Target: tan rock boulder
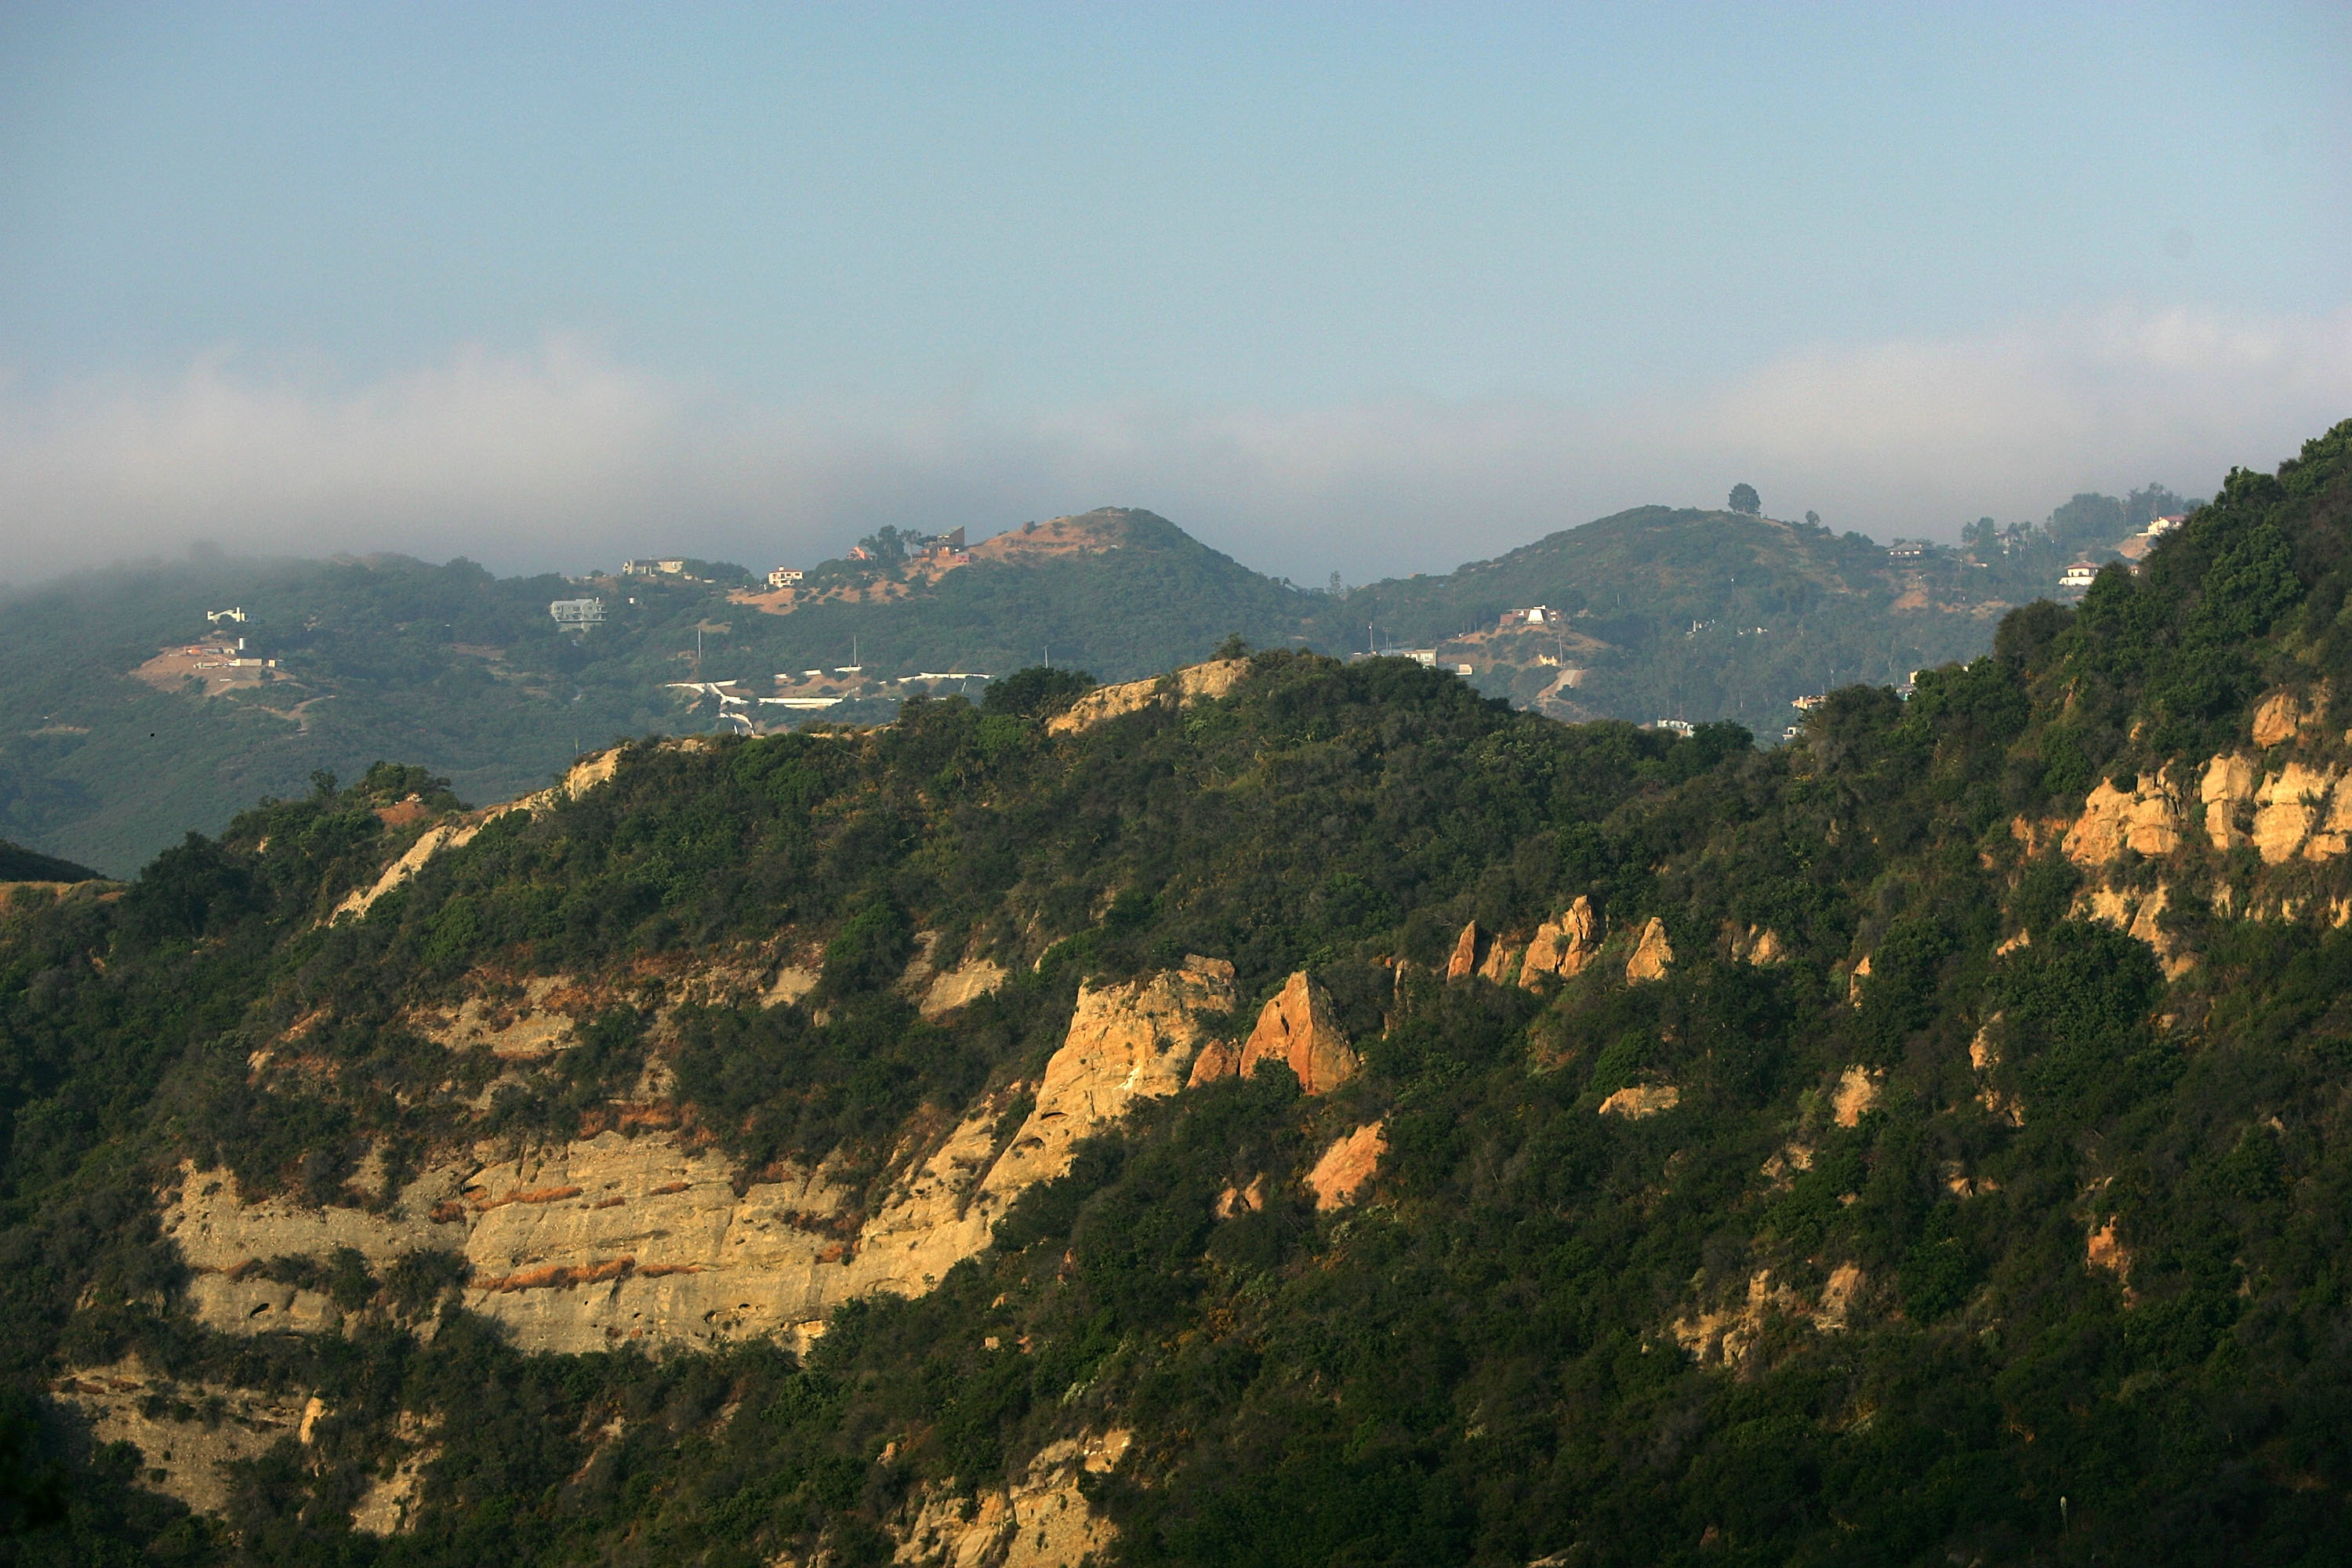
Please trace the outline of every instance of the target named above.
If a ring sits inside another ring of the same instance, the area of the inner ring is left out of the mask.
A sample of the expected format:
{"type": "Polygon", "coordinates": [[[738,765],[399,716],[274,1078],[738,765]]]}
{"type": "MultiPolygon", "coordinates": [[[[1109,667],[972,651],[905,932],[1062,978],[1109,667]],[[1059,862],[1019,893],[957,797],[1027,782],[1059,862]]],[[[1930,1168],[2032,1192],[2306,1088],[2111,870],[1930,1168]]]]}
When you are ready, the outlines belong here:
{"type": "Polygon", "coordinates": [[[1359,1127],[1329,1146],[1306,1176],[1306,1184],[1316,1194],[1318,1211],[1327,1211],[1349,1205],[1375,1173],[1380,1158],[1387,1148],[1380,1121],[1359,1127]]]}
{"type": "Polygon", "coordinates": [[[1547,979],[1567,979],[1581,972],[1598,952],[1601,938],[1601,920],[1586,896],[1580,895],[1567,910],[1538,927],[1521,962],[1518,984],[1531,990],[1547,979]]]}
{"type": "Polygon", "coordinates": [[[1330,996],[1302,971],[1292,974],[1279,994],[1264,1005],[1255,1028],[1239,1053],[1238,1069],[1243,1077],[1252,1076],[1260,1061],[1283,1060],[1297,1078],[1304,1092],[1313,1095],[1327,1092],[1355,1074],[1360,1062],[1338,1024],[1330,996]]]}
{"type": "Polygon", "coordinates": [[[2145,856],[2169,855],[2182,842],[2183,813],[2179,792],[2164,771],[2154,776],[2140,775],[2129,793],[2103,779],[2086,796],[2083,815],[2067,832],[2061,849],[2075,865],[2087,868],[2106,865],[2128,847],[2145,856]]]}
{"type": "Polygon", "coordinates": [[[1627,984],[1636,984],[1662,978],[1672,964],[1674,955],[1662,918],[1653,916],[1643,927],[1635,950],[1627,963],[1625,973],[1627,984]]]}

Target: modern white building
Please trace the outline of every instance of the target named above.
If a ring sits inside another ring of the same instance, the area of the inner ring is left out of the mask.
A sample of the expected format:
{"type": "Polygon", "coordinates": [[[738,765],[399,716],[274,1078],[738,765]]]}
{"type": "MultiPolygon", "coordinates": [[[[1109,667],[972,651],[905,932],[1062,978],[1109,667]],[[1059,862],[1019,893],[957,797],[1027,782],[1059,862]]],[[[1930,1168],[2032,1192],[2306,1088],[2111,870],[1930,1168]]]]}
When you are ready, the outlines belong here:
{"type": "Polygon", "coordinates": [[[604,617],[604,606],[602,598],[586,597],[574,599],[551,601],[548,612],[560,626],[584,626],[601,623],[604,617]]]}

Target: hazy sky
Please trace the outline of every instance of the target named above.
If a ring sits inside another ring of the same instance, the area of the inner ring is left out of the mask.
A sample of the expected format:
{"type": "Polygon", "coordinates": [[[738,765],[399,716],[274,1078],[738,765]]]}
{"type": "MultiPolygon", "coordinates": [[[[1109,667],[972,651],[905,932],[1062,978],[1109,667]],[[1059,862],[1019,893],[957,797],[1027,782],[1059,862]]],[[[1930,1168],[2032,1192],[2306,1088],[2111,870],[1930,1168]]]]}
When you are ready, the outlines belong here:
{"type": "Polygon", "coordinates": [[[1642,501],[1717,505],[1735,480],[1757,483],[1769,510],[1874,532],[1948,535],[1977,514],[2037,518],[2072,491],[2158,479],[2202,494],[2232,462],[2267,467],[2352,409],[2352,9],[2279,6],[1145,6],[37,5],[0,2],[0,523],[12,579],[207,538],[235,548],[458,551],[501,567],[581,567],[657,551],[804,562],[883,523],[985,531],[1105,503],[1150,507],[1254,565],[1305,579],[1438,569],[1642,501]]]}

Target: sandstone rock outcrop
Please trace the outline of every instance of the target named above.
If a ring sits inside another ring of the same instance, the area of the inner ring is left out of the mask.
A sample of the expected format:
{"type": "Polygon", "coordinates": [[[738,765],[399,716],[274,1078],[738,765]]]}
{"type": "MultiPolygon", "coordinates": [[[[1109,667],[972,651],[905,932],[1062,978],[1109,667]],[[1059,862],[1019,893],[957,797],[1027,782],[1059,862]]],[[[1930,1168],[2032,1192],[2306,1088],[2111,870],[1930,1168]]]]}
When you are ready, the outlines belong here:
{"type": "Polygon", "coordinates": [[[1234,1074],[1251,1078],[1262,1062],[1278,1059],[1289,1067],[1306,1094],[1324,1094],[1356,1073],[1360,1060],[1339,1025],[1329,995],[1303,972],[1293,973],[1280,992],[1263,1006],[1252,1033],[1237,1050],[1220,1045],[1202,1050],[1188,1082],[1196,1085],[1234,1074]]]}
{"type": "Polygon", "coordinates": [[[2332,817],[2330,804],[2339,778],[2334,769],[2314,769],[2297,762],[2289,762],[2281,772],[2265,779],[2254,795],[2256,805],[2249,840],[2265,864],[2279,864],[2295,856],[2316,828],[2332,817]]]}
{"type": "Polygon", "coordinates": [[[1625,973],[1628,984],[1663,978],[1675,958],[1662,918],[1653,916],[1643,927],[1635,950],[1628,961],[1625,973]]]}
{"type": "Polygon", "coordinates": [[[1607,1096],[1598,1108],[1598,1114],[1622,1116],[1630,1120],[1636,1120],[1675,1108],[1679,1102],[1679,1089],[1672,1085],[1640,1085],[1622,1088],[1607,1096]]]}
{"type": "Polygon", "coordinates": [[[1097,991],[1082,984],[1065,1043],[1050,1060],[1037,1090],[1034,1109],[982,1184],[992,1194],[1013,1194],[1067,1171],[1075,1143],[1109,1126],[1140,1099],[1168,1097],[1182,1088],[1208,1036],[1201,1014],[1231,1012],[1235,1001],[1230,963],[1204,962],[1202,967],[1165,972],[1097,991]]]}
{"type": "Polygon", "coordinates": [[[1519,984],[1532,990],[1546,979],[1568,979],[1581,972],[1598,952],[1601,940],[1601,921],[1586,896],[1580,895],[1567,910],[1538,927],[1520,963],[1519,984]]]}
{"type": "Polygon", "coordinates": [[[1327,1211],[1349,1205],[1377,1171],[1379,1160],[1387,1148],[1381,1121],[1359,1127],[1328,1147],[1306,1176],[1306,1184],[1315,1194],[1318,1211],[1327,1211]]]}
{"type": "Polygon", "coordinates": [[[2233,755],[2217,755],[2209,762],[2200,778],[2200,797],[2205,807],[2205,827],[2212,848],[2227,850],[2248,841],[2236,821],[2238,810],[2252,801],[2257,774],[2254,763],[2247,757],[2233,755]]]}
{"type": "Polygon", "coordinates": [[[2267,751],[2315,728],[2328,706],[2329,693],[2324,683],[2305,700],[2295,693],[2284,691],[2270,694],[2257,705],[2252,722],[2252,738],[2255,745],[2267,751]]]}
{"type": "Polygon", "coordinates": [[[221,1468],[229,1462],[259,1458],[281,1439],[291,1437],[308,1445],[319,1413],[318,1401],[301,1394],[272,1395],[247,1389],[205,1384],[182,1384],[149,1371],[135,1358],[74,1372],[52,1382],[51,1395],[87,1422],[93,1439],[101,1444],[128,1440],[139,1448],[142,1459],[141,1484],[181,1500],[195,1512],[217,1515],[227,1506],[230,1482],[221,1468]]]}
{"type": "Polygon", "coordinates": [[[1053,734],[1073,733],[1087,730],[1163,700],[1178,707],[1228,695],[1248,672],[1249,661],[1245,658],[1215,660],[1181,668],[1168,676],[1099,688],[1083,696],[1067,710],[1047,721],[1046,731],[1053,734]]]}
{"type": "Polygon", "coordinates": [[[1804,1321],[1822,1334],[1843,1331],[1866,1280],[1858,1265],[1841,1263],[1830,1272],[1816,1300],[1809,1301],[1792,1287],[1775,1283],[1770,1269],[1757,1269],[1748,1278],[1744,1300],[1732,1306],[1676,1320],[1669,1328],[1677,1342],[1700,1363],[1738,1367],[1774,1318],[1804,1321]]]}
{"type": "Polygon", "coordinates": [[[2083,815],[2067,832],[2061,851],[2078,867],[2089,868],[2106,865],[2128,847],[2144,856],[2168,856],[2181,846],[2184,813],[2179,792],[2166,770],[2154,776],[2139,775],[2133,790],[2126,793],[2104,779],[2086,796],[2083,815]]]}
{"type": "Polygon", "coordinates": [[[1118,1429],[1097,1436],[1060,1440],[1041,1449],[1014,1485],[983,1489],[970,1500],[950,1488],[928,1490],[921,1496],[913,1518],[901,1531],[893,1562],[935,1568],[1076,1568],[1090,1558],[1103,1562],[1117,1536],[1112,1522],[1094,1513],[1078,1486],[1081,1475],[1108,1473],[1118,1466],[1131,1446],[1131,1433],[1118,1429]]]}
{"type": "Polygon", "coordinates": [[[340,918],[347,914],[361,918],[374,903],[413,878],[439,852],[461,847],[479,833],[482,822],[446,823],[428,828],[367,888],[352,891],[338,904],[331,919],[340,918]]]}
{"type": "Polygon", "coordinates": [[[1483,955],[1488,946],[1488,939],[1474,920],[1463,928],[1448,961],[1445,978],[1449,982],[1464,979],[1476,973],[1483,955]]]}
{"type": "Polygon", "coordinates": [[[2177,978],[2193,966],[2195,961],[2162,926],[2159,919],[2168,906],[2170,888],[2162,881],[2147,891],[2095,888],[2077,895],[2071,912],[2080,917],[2105,922],[2150,945],[2168,978],[2177,978]]]}
{"type": "Polygon", "coordinates": [[[349,1246],[381,1271],[406,1253],[422,1250],[460,1253],[470,1268],[465,1304],[509,1326],[522,1349],[580,1352],[626,1343],[709,1343],[769,1332],[805,1342],[835,1305],[873,1291],[918,1296],[987,1246],[993,1224],[1028,1186],[1066,1172],[1075,1142],[1121,1116],[1137,1100],[1175,1093],[1207,1029],[1195,1015],[1229,1013],[1234,1004],[1230,964],[1202,959],[1188,969],[1081,993],[1064,1046],[1050,1059],[1033,1108],[1008,1147],[998,1147],[1010,1090],[986,1098],[871,1201],[847,1187],[833,1166],[775,1168],[743,1184],[729,1159],[662,1131],[628,1138],[616,1131],[518,1152],[488,1146],[426,1170],[381,1212],[341,1206],[310,1208],[280,1197],[244,1203],[230,1173],[186,1170],[162,1218],[193,1272],[188,1300],[200,1321],[228,1332],[331,1331],[342,1316],[324,1296],[264,1279],[257,1266],[284,1256],[325,1257],[349,1246]]]}
{"type": "Polygon", "coordinates": [[[1877,1106],[1882,1091],[1885,1072],[1852,1065],[1844,1070],[1832,1095],[1833,1121],[1841,1127],[1852,1128],[1857,1126],[1862,1116],[1877,1106]]]}
{"type": "Polygon", "coordinates": [[[572,984],[563,976],[533,976],[522,983],[520,997],[499,1002],[478,994],[464,998],[454,1014],[442,1010],[419,1010],[410,1019],[425,1037],[453,1049],[487,1048],[504,1060],[538,1060],[578,1044],[574,1016],[562,1005],[572,984]]]}
{"type": "Polygon", "coordinates": [[[981,998],[1001,987],[1008,974],[1004,967],[988,959],[973,959],[959,966],[935,974],[924,990],[918,1005],[923,1017],[936,1019],[981,998]]]}

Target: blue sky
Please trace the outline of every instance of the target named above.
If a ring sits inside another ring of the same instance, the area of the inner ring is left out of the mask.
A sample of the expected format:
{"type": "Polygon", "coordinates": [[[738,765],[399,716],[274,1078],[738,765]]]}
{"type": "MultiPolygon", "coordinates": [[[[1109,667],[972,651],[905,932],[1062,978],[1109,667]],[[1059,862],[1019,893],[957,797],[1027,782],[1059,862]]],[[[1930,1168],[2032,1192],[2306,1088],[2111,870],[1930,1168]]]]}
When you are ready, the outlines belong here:
{"type": "Polygon", "coordinates": [[[2352,18],[2342,7],[473,6],[0,7],[0,515],[20,576],[209,538],[243,548],[459,550],[501,566],[579,566],[657,548],[787,560],[831,551],[879,523],[995,528],[1102,503],[1150,506],[1259,567],[1307,578],[1435,569],[1643,500],[1711,504],[1746,478],[1772,510],[1875,532],[1948,535],[1975,515],[2036,516],[2075,489],[2158,479],[2203,491],[2231,462],[2268,465],[2352,407],[2352,18]]]}

